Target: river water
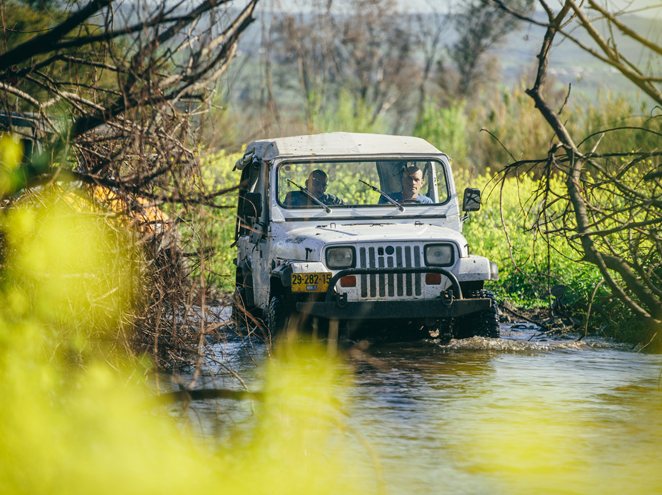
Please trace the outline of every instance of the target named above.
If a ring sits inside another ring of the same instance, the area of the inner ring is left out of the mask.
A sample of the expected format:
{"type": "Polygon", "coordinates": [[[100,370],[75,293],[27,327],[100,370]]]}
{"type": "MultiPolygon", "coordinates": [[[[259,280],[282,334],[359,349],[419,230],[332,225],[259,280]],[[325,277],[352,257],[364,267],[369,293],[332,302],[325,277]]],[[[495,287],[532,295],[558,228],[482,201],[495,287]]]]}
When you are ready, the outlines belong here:
{"type": "MultiPolygon", "coordinates": [[[[355,435],[350,441],[357,462],[372,476],[376,493],[403,494],[453,493],[482,494],[541,493],[662,494],[662,356],[634,352],[628,348],[604,342],[544,336],[529,326],[502,327],[502,339],[474,338],[443,345],[433,340],[401,343],[374,343],[344,350],[341,367],[351,375],[351,385],[342,389],[345,401],[344,420],[355,435]]],[[[265,345],[245,339],[230,339],[214,345],[215,354],[200,385],[204,387],[242,388],[237,378],[227,372],[228,367],[238,374],[250,390],[260,388],[263,379],[259,370],[269,354],[265,345]]],[[[186,413],[201,436],[209,442],[223,443],[238,428],[248,427],[256,416],[253,401],[208,400],[192,403],[186,413]]]]}

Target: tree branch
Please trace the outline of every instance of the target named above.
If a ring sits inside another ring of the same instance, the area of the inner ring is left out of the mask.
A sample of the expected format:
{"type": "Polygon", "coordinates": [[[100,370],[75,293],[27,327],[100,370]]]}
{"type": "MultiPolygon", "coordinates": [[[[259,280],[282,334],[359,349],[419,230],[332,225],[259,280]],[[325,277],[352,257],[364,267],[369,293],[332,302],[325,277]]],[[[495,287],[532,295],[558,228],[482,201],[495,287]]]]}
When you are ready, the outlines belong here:
{"type": "Polygon", "coordinates": [[[566,180],[566,185],[573,208],[577,231],[587,260],[595,264],[612,290],[633,312],[646,319],[660,320],[662,316],[659,302],[646,286],[639,281],[626,263],[617,257],[603,254],[598,250],[588,230],[589,220],[587,208],[582,192],[582,171],[584,160],[564,125],[553,111],[548,106],[540,93],[546,74],[549,53],[555,36],[559,31],[562,21],[574,5],[573,0],[566,0],[560,12],[553,19],[551,16],[538,57],[539,61],[534,86],[525,92],[534,100],[536,106],[560,140],[564,147],[571,167],[566,180]],[[610,270],[616,271],[622,278],[628,287],[649,310],[643,307],[623,290],[612,276],[610,270]]]}
{"type": "Polygon", "coordinates": [[[594,0],[588,0],[589,5],[595,10],[599,12],[614,25],[624,34],[630,37],[659,55],[662,55],[662,47],[643,37],[622,23],[614,16],[603,8],[594,0]]]}
{"type": "Polygon", "coordinates": [[[12,66],[19,64],[32,57],[41,54],[50,52],[60,39],[73,29],[78,26],[101,9],[110,5],[112,0],[93,0],[77,12],[73,14],[61,23],[43,34],[35,37],[17,46],[11,50],[0,56],[0,71],[6,70],[12,66]]]}

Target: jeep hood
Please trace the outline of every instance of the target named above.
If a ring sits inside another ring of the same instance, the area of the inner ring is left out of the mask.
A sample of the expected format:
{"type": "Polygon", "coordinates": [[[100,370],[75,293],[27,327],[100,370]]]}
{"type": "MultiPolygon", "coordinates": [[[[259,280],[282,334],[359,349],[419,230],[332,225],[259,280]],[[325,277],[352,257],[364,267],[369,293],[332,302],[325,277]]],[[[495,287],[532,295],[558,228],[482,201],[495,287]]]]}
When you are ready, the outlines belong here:
{"type": "Polygon", "coordinates": [[[466,256],[466,240],[461,233],[451,229],[434,225],[421,223],[413,224],[387,223],[365,224],[344,224],[326,223],[311,227],[304,227],[290,230],[286,239],[275,240],[272,246],[276,252],[276,256],[309,261],[319,261],[322,249],[327,245],[342,244],[356,245],[364,243],[405,242],[427,243],[434,242],[455,242],[463,256],[466,256]]]}

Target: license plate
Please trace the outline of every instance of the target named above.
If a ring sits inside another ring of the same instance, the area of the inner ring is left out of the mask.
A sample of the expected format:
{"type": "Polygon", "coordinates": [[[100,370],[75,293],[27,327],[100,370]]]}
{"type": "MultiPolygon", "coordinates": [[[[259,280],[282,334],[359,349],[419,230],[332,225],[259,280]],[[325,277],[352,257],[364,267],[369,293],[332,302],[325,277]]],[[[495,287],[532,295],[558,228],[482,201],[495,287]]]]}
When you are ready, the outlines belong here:
{"type": "Polygon", "coordinates": [[[329,282],[332,277],[332,274],[328,272],[312,272],[310,273],[293,273],[291,280],[291,288],[292,292],[326,292],[328,288],[329,282]]]}

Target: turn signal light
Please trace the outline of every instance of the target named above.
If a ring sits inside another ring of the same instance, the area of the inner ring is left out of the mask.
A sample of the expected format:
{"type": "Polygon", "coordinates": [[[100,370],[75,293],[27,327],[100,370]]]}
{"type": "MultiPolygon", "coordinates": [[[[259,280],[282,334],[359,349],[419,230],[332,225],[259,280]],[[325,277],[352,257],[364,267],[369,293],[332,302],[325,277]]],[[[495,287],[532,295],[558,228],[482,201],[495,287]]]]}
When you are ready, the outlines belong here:
{"type": "Polygon", "coordinates": [[[340,278],[340,283],[341,287],[356,287],[356,276],[352,275],[347,275],[340,278]]]}
{"type": "Polygon", "coordinates": [[[425,279],[425,283],[428,285],[440,285],[441,283],[441,274],[439,273],[426,273],[425,279]]]}

